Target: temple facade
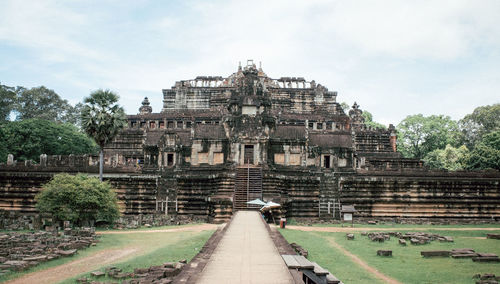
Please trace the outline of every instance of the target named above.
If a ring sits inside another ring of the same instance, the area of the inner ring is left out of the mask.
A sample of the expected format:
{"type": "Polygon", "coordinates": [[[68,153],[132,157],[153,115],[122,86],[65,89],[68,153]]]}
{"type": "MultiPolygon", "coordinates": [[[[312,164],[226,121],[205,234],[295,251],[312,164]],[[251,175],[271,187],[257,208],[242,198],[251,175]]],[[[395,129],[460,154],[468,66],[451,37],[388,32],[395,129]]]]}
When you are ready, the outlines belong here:
{"type": "MultiPolygon", "coordinates": [[[[228,77],[214,76],[203,76],[176,82],[172,88],[163,90],[163,108],[155,113],[146,97],[136,114],[128,115],[128,126],[105,148],[105,176],[117,189],[123,214],[144,214],[163,213],[205,217],[214,222],[226,221],[237,210],[250,208],[246,202],[257,198],[282,204],[281,214],[288,217],[309,218],[338,218],[341,205],[354,205],[359,218],[385,219],[474,220],[498,220],[500,216],[500,174],[496,172],[451,172],[430,170],[419,160],[403,158],[396,148],[397,134],[392,124],[386,129],[371,129],[365,125],[360,107],[356,104],[346,113],[337,101],[337,94],[318,83],[299,77],[271,78],[250,61],[228,77]]],[[[0,165],[3,200],[0,209],[33,212],[33,196],[38,190],[26,191],[23,183],[32,178],[31,189],[40,187],[41,183],[56,172],[97,172],[97,158],[90,156],[76,157],[44,156],[37,165],[0,165]],[[23,192],[21,201],[13,192],[23,192]]]]}

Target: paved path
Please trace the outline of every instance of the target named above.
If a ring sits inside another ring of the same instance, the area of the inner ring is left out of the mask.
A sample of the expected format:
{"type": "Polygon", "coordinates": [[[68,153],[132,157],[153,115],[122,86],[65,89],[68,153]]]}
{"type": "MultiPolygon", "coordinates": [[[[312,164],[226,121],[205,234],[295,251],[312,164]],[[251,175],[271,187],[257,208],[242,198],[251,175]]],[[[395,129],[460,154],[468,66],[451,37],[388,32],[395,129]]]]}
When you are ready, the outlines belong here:
{"type": "Polygon", "coordinates": [[[229,226],[199,278],[197,283],[294,283],[293,279],[267,231],[259,213],[255,211],[238,211],[229,226]]]}

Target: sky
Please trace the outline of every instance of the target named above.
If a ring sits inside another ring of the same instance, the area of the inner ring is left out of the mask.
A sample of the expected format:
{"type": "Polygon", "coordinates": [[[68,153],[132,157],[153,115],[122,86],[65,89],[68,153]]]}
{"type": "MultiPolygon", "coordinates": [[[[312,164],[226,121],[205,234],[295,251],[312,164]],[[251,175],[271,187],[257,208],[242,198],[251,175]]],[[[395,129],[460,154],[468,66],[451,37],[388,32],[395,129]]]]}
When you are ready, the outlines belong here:
{"type": "Polygon", "coordinates": [[[116,91],[127,113],[136,114],[145,95],[149,98],[154,112],[162,111],[162,90],[173,86],[176,81],[203,76],[228,76],[237,70],[238,62],[244,64],[248,58],[261,63],[263,69],[270,78],[300,77],[317,82],[338,93],[337,101],[352,104],[356,101],[362,109],[370,111],[377,122],[397,124],[408,115],[421,113],[425,115],[440,114],[459,119],[479,106],[500,103],[500,1],[496,0],[374,1],[328,1],[322,0],[292,1],[255,0],[249,1],[150,1],[142,0],[90,1],[0,0],[0,83],[4,85],[30,87],[45,85],[73,104],[80,102],[93,91],[100,88],[116,91]]]}

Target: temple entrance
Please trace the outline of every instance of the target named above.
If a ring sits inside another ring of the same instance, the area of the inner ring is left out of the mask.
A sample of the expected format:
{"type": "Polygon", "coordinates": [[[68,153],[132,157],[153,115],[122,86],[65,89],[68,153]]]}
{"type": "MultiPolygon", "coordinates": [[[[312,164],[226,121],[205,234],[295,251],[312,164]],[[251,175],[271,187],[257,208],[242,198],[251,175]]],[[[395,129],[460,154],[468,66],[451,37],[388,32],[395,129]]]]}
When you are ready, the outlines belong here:
{"type": "Polygon", "coordinates": [[[245,145],[244,150],[244,164],[253,164],[254,162],[254,145],[245,145]]]}
{"type": "Polygon", "coordinates": [[[257,166],[252,166],[248,164],[244,166],[240,166],[236,169],[235,184],[233,199],[233,210],[237,211],[243,209],[258,209],[263,206],[248,205],[246,202],[256,199],[262,199],[262,168],[257,166]]]}

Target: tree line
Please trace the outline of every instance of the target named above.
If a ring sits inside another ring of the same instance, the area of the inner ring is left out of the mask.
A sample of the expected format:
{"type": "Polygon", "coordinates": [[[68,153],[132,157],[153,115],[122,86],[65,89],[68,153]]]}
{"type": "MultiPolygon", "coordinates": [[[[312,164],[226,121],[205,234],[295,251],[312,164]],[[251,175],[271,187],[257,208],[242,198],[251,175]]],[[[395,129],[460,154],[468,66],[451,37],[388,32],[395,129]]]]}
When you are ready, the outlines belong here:
{"type": "Polygon", "coordinates": [[[489,105],[477,107],[472,113],[468,114],[459,120],[453,120],[449,116],[439,115],[424,116],[420,114],[408,116],[399,123],[396,128],[398,132],[398,149],[404,157],[422,159],[430,168],[445,169],[452,171],[460,170],[493,169],[500,170],[500,104],[489,105]]]}
{"type": "Polygon", "coordinates": [[[102,181],[103,150],[104,146],[113,139],[126,124],[126,116],[123,108],[117,104],[119,96],[108,90],[97,90],[84,99],[83,103],[78,103],[73,106],[66,100],[62,99],[56,92],[43,86],[28,89],[23,87],[12,87],[0,84],[0,161],[5,161],[8,154],[13,154],[16,159],[20,161],[29,160],[38,161],[40,154],[57,155],[82,154],[93,154],[100,152],[100,176],[102,181]],[[10,121],[11,115],[15,115],[15,121],[10,121]]]}

